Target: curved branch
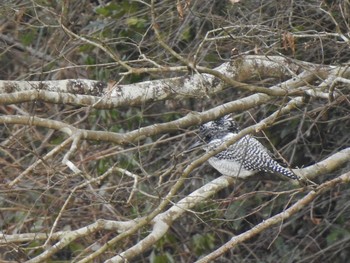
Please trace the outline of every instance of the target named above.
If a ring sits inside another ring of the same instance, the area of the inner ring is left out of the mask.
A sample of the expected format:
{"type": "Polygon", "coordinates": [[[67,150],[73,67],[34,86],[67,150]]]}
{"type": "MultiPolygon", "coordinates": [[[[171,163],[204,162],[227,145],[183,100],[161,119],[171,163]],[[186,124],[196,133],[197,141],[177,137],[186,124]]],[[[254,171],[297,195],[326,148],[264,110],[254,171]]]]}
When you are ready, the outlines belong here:
{"type": "Polygon", "coordinates": [[[338,169],[350,160],[350,148],[346,148],[317,163],[307,167],[300,169],[293,169],[293,172],[305,178],[312,179],[320,175],[324,174],[329,173],[338,169]]]}
{"type": "MultiPolygon", "coordinates": [[[[173,222],[186,212],[191,209],[222,189],[227,187],[235,182],[235,177],[221,176],[203,186],[179,201],[166,211],[155,216],[151,222],[153,225],[153,230],[147,237],[134,246],[125,251],[119,255],[113,258],[108,262],[122,262],[125,258],[130,259],[140,253],[145,251],[159,240],[167,231],[173,222]]],[[[120,233],[128,232],[133,229],[141,226],[139,224],[142,219],[123,222],[103,220],[99,219],[97,222],[83,228],[72,231],[63,231],[52,233],[51,238],[61,240],[50,250],[50,254],[64,247],[78,238],[85,236],[102,229],[109,230],[116,230],[120,233]]],[[[331,156],[325,160],[317,164],[298,170],[299,174],[309,174],[313,173],[320,174],[320,166],[327,168],[323,173],[328,173],[333,171],[343,164],[350,160],[350,147],[331,156]]],[[[39,233],[33,234],[0,235],[0,243],[29,241],[36,240],[42,240],[48,238],[47,234],[39,233]]],[[[315,193],[319,194],[323,191],[332,187],[336,184],[343,183],[350,180],[349,172],[348,175],[344,175],[318,186],[315,193]]],[[[290,212],[286,211],[281,213],[284,217],[279,218],[281,221],[290,212]]],[[[300,206],[299,201],[293,206],[300,206]]],[[[250,238],[249,233],[243,238],[250,238]]],[[[86,185],[85,183],[79,187],[86,185]]],[[[260,229],[258,227],[253,229],[260,229]]]]}
{"type": "Polygon", "coordinates": [[[198,189],[179,201],[166,211],[158,215],[152,220],[153,226],[151,233],[146,237],[135,245],[118,255],[106,261],[108,263],[125,262],[125,259],[130,260],[141,253],[146,251],[160,239],[164,236],[170,227],[172,223],[184,213],[196,205],[205,200],[219,191],[224,188],[234,184],[235,178],[226,176],[221,176],[207,184],[198,189]]]}
{"type": "MultiPolygon", "coordinates": [[[[52,234],[51,240],[57,240],[61,239],[65,236],[76,236],[76,238],[83,237],[102,230],[109,230],[113,231],[122,232],[132,227],[136,224],[137,220],[123,221],[118,221],[99,219],[97,221],[91,224],[76,230],[68,231],[59,231],[52,234]]],[[[12,235],[0,233],[0,244],[13,243],[18,243],[37,240],[45,240],[49,237],[47,233],[32,233],[12,234],[12,235]]]]}
{"type": "Polygon", "coordinates": [[[199,73],[187,76],[148,81],[132,84],[122,85],[86,79],[71,79],[52,81],[0,81],[0,103],[4,105],[39,100],[54,103],[61,103],[85,106],[91,106],[95,108],[106,109],[118,107],[140,105],[144,103],[169,99],[177,99],[189,97],[202,97],[219,92],[229,86],[257,93],[268,94],[272,96],[293,96],[300,95],[304,92],[296,88],[307,85],[315,79],[325,79],[338,72],[347,75],[350,69],[343,67],[322,66],[274,56],[269,57],[263,56],[246,56],[241,58],[239,63],[225,63],[213,69],[202,67],[196,67],[199,73]],[[247,80],[256,74],[262,77],[292,76],[296,78],[289,80],[288,85],[282,84],[267,88],[250,85],[237,81],[238,78],[242,81],[247,80]],[[306,74],[296,75],[300,68],[304,68],[306,74]]]}
{"type": "MultiPolygon", "coordinates": [[[[269,95],[258,93],[235,101],[229,102],[200,113],[190,113],[186,116],[177,120],[165,123],[152,125],[145,127],[123,134],[114,133],[110,132],[85,130],[76,128],[71,125],[61,122],[53,120],[49,120],[33,116],[20,116],[14,115],[0,116],[0,123],[14,124],[31,125],[39,126],[61,131],[67,133],[69,136],[78,131],[83,133],[82,138],[91,140],[108,141],[120,144],[129,143],[145,137],[189,127],[203,123],[233,112],[240,112],[266,103],[272,99],[269,95]]],[[[48,94],[50,98],[57,101],[57,97],[65,97],[69,100],[79,96],[83,98],[91,98],[91,96],[81,95],[75,95],[64,93],[57,93],[45,91],[29,91],[25,96],[28,101],[33,94],[48,94]]],[[[291,87],[297,87],[301,85],[300,81],[292,79],[281,84],[291,87]]],[[[1,102],[1,96],[7,96],[15,99],[18,95],[12,94],[0,95],[0,104],[1,102]]],[[[98,106],[99,101],[95,100],[98,106]]],[[[11,104],[15,101],[11,100],[11,104]]]]}
{"type": "Polygon", "coordinates": [[[239,244],[253,237],[276,224],[288,219],[314,200],[314,199],[325,191],[330,189],[337,185],[350,182],[350,171],[330,181],[324,183],[320,185],[314,190],[310,191],[306,196],[299,200],[293,205],[289,208],[282,212],[266,220],[255,226],[251,229],[237,236],[235,236],[229,241],[216,250],[204,257],[195,262],[198,263],[202,263],[211,262],[215,259],[234,247],[239,244]]]}
{"type": "MultiPolygon", "coordinates": [[[[146,251],[160,239],[164,236],[174,221],[187,211],[199,204],[222,189],[223,189],[234,183],[236,179],[234,177],[222,176],[217,178],[198,189],[176,203],[166,211],[156,216],[153,220],[153,229],[149,235],[132,247],[107,261],[109,263],[124,262],[125,259],[130,260],[134,257],[146,251]]],[[[270,226],[290,217],[324,191],[333,187],[334,185],[350,181],[350,173],[348,173],[332,180],[324,183],[317,187],[315,191],[312,191],[302,199],[297,202],[289,209],[272,218],[265,221],[252,229],[251,232],[247,232],[243,233],[245,239],[241,240],[238,238],[241,242],[246,239],[251,237],[256,231],[260,232],[270,226]]],[[[317,164],[298,170],[299,174],[306,174],[310,175],[314,173],[319,175],[321,172],[318,165],[328,168],[323,171],[322,174],[331,172],[350,160],[350,147],[342,151],[331,156],[325,160],[317,164]]],[[[210,262],[208,261],[198,261],[201,262],[210,262]]],[[[302,191],[303,189],[298,190],[302,191]]]]}

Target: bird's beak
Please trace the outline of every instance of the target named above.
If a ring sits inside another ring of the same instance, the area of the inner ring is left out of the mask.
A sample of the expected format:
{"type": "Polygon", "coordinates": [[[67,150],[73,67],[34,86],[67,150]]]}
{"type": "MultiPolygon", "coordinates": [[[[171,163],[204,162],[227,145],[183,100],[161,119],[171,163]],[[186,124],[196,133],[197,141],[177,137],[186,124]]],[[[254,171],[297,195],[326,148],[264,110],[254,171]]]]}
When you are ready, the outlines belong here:
{"type": "Polygon", "coordinates": [[[204,141],[200,140],[198,140],[198,141],[191,145],[188,149],[183,152],[185,154],[201,148],[202,148],[203,144],[204,146],[204,141]]]}

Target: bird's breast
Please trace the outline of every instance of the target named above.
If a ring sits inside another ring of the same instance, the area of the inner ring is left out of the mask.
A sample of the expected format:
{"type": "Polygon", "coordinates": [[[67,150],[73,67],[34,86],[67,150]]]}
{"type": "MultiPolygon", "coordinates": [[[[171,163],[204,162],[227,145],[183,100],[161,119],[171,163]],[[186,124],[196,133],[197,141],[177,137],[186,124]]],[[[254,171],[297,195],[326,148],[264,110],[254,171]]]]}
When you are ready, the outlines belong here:
{"type": "Polygon", "coordinates": [[[215,157],[211,157],[208,161],[216,170],[223,174],[227,176],[239,177],[242,178],[250,176],[256,173],[258,171],[252,170],[246,170],[240,163],[233,160],[221,159],[215,157]]]}

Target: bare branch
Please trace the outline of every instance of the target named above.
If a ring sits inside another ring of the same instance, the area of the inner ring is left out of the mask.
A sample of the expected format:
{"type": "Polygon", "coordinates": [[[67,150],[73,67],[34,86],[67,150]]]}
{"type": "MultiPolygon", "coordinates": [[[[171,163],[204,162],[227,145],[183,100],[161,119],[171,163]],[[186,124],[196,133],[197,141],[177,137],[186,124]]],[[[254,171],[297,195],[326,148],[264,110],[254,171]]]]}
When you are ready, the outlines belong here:
{"type": "Polygon", "coordinates": [[[317,197],[324,192],[332,188],[337,185],[347,183],[350,181],[350,173],[346,173],[330,181],[324,183],[320,185],[314,190],[310,191],[306,196],[299,200],[293,205],[289,208],[282,212],[266,220],[255,226],[251,229],[239,235],[234,237],[229,241],[216,250],[195,262],[200,263],[211,262],[230,249],[239,244],[247,240],[270,227],[283,221],[290,218],[290,217],[298,212],[313,201],[317,197]]]}
{"type": "MultiPolygon", "coordinates": [[[[130,260],[136,256],[145,252],[160,239],[166,234],[172,223],[184,213],[188,211],[219,191],[233,184],[236,180],[236,178],[225,176],[221,176],[188,195],[178,202],[174,204],[171,208],[155,217],[152,221],[153,225],[153,229],[149,235],[127,250],[105,262],[111,263],[124,262],[130,260]]],[[[336,185],[346,183],[350,181],[350,172],[320,185],[303,198],[298,201],[290,208],[256,226],[252,229],[234,238],[219,249],[198,262],[209,262],[217,257],[233,246],[253,236],[271,226],[291,217],[294,214],[303,208],[326,190],[330,189],[336,185]]],[[[333,171],[343,164],[350,160],[350,148],[347,148],[319,163],[306,168],[295,170],[300,174],[317,175],[328,173],[333,171]],[[320,167],[328,167],[328,169],[320,169],[320,167]]],[[[295,191],[302,191],[305,189],[302,188],[295,191]]]]}
{"type": "Polygon", "coordinates": [[[207,74],[196,74],[188,76],[149,81],[126,85],[110,85],[105,82],[82,79],[71,79],[55,81],[0,81],[0,104],[10,104],[38,100],[54,103],[62,103],[86,106],[93,106],[95,108],[113,108],[115,107],[140,105],[146,102],[170,99],[177,99],[189,97],[201,97],[217,93],[230,85],[240,89],[248,90],[255,93],[259,92],[275,96],[298,95],[302,95],[302,91],[296,89],[301,85],[301,81],[305,87],[312,79],[319,78],[324,79],[332,77],[334,72],[341,72],[340,76],[345,76],[349,75],[350,69],[347,67],[333,67],[308,63],[275,56],[248,56],[240,58],[240,63],[236,64],[225,63],[218,67],[212,70],[204,67],[197,67],[198,71],[207,74]],[[296,78],[294,82],[299,84],[286,86],[282,85],[269,88],[265,88],[236,81],[234,79],[239,77],[242,81],[256,74],[265,77],[270,77],[283,75],[290,76],[292,72],[296,78]],[[297,72],[300,68],[304,68],[306,73],[298,76],[297,72]],[[215,77],[219,78],[222,81],[218,81],[215,77]]]}

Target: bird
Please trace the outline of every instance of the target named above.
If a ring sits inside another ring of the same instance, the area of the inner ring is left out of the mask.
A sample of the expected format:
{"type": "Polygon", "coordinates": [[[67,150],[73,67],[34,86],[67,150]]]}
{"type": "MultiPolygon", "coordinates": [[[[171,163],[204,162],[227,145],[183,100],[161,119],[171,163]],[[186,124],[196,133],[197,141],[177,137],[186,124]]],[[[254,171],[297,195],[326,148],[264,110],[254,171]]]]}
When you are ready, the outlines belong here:
{"type": "MultiPolygon", "coordinates": [[[[280,175],[293,180],[297,180],[301,179],[289,169],[282,166],[272,158],[272,154],[257,139],[250,135],[246,135],[222,151],[213,156],[208,159],[209,164],[222,174],[228,176],[232,176],[240,178],[245,178],[259,172],[265,172],[280,175]]],[[[222,144],[236,136],[240,130],[239,125],[234,121],[230,115],[226,115],[221,118],[202,124],[199,128],[199,134],[200,141],[196,144],[204,144],[203,149],[207,152],[215,150],[222,144]]]]}

